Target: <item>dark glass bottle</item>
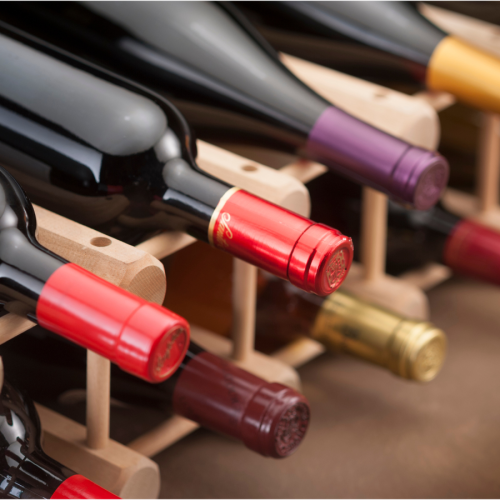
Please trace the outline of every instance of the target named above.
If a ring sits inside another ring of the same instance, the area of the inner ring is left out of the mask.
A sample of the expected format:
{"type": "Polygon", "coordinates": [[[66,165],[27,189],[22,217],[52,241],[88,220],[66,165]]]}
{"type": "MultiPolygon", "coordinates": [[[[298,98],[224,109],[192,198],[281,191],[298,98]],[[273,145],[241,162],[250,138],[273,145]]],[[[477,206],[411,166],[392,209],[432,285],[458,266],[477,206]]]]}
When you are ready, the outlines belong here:
{"type": "Polygon", "coordinates": [[[39,416],[33,403],[30,398],[6,380],[3,385],[0,397],[0,496],[4,498],[27,499],[45,499],[54,498],[63,499],[78,498],[107,499],[120,498],[91,481],[69,469],[51,458],[43,452],[40,441],[41,431],[39,416]]]}
{"type": "Polygon", "coordinates": [[[17,5],[13,4],[2,6],[0,13],[10,22],[50,41],[142,82],[173,98],[200,138],[252,143],[295,152],[324,163],[348,178],[382,191],[399,201],[423,209],[431,206],[438,200],[448,178],[448,167],[445,160],[435,153],[414,146],[383,132],[348,114],[317,95],[285,68],[274,52],[234,6],[207,2],[87,3],[61,3],[17,5]]]}
{"type": "MultiPolygon", "coordinates": [[[[285,1],[273,3],[273,7],[280,13],[293,17],[294,21],[302,23],[320,33],[336,38],[339,34],[356,40],[366,45],[380,49],[420,65],[425,71],[425,80],[427,87],[431,90],[450,92],[465,103],[489,111],[500,112],[500,64],[496,58],[453,36],[447,34],[419,13],[415,6],[408,2],[392,2],[386,1],[366,2],[352,2],[285,1]]],[[[257,4],[251,8],[260,8],[257,4]]]]}
{"type": "MultiPolygon", "coordinates": [[[[414,268],[422,266],[430,262],[439,262],[448,266],[455,272],[480,280],[500,285],[500,233],[470,219],[462,219],[447,211],[443,205],[439,204],[427,211],[408,210],[389,201],[388,214],[388,232],[386,269],[391,274],[397,275],[414,268]]],[[[360,227],[361,197],[358,187],[330,174],[326,174],[308,184],[313,203],[312,210],[313,216],[327,223],[334,221],[337,226],[353,235],[354,244],[358,247],[360,227]],[[337,203],[336,210],[325,210],[325,200],[333,195],[337,203]]]]}
{"type": "MultiPolygon", "coordinates": [[[[208,352],[191,342],[189,349],[176,374],[167,381],[154,385],[145,383],[119,370],[112,371],[111,393],[114,398],[133,404],[155,407],[167,412],[172,411],[194,421],[207,428],[240,440],[250,449],[265,456],[280,458],[290,455],[302,441],[308,427],[310,410],[306,398],[295,390],[278,383],[269,383],[226,360],[208,352]]],[[[43,329],[36,328],[8,342],[0,347],[7,370],[33,392],[48,399],[41,401],[49,403],[66,390],[85,387],[85,354],[82,349],[63,341],[43,329]],[[41,369],[44,374],[43,381],[37,380],[36,374],[41,369]],[[43,348],[44,356],[39,355],[43,348]]]]}
{"type": "Polygon", "coordinates": [[[424,66],[371,45],[367,45],[355,39],[333,30],[323,30],[314,24],[309,25],[305,19],[294,15],[294,11],[285,10],[272,1],[259,3],[243,1],[237,3],[238,7],[266,40],[277,50],[353,76],[387,86],[395,85],[399,88],[403,85],[404,90],[414,93],[424,88],[425,72],[424,66]]]}
{"type": "Polygon", "coordinates": [[[0,166],[0,301],[8,311],[29,318],[46,328],[113,361],[125,370],[153,382],[163,380],[172,374],[181,362],[189,343],[189,326],[183,318],[155,304],[151,303],[115,286],[51,252],[39,244],[36,237],[36,218],[32,205],[17,182],[4,168],[0,166]]]}
{"type": "Polygon", "coordinates": [[[349,238],[332,229],[300,216],[216,179],[205,173],[196,165],[193,154],[193,142],[188,125],[176,108],[165,99],[125,79],[94,66],[9,27],[0,26],[0,67],[6,77],[0,80],[0,159],[24,186],[33,201],[127,241],[164,228],[181,230],[283,278],[308,291],[326,296],[338,287],[348,271],[352,257],[352,246],[349,238]]]}

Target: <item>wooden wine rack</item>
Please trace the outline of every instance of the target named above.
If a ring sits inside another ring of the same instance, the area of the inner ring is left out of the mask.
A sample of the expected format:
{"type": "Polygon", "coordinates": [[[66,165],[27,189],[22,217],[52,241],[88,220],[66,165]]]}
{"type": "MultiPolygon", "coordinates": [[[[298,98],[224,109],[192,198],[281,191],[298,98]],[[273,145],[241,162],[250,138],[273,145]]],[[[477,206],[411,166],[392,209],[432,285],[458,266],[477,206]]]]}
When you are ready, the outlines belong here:
{"type": "MultiPolygon", "coordinates": [[[[44,446],[47,453],[71,468],[124,498],[153,498],[158,496],[160,480],[158,467],[150,458],[197,428],[197,424],[175,415],[126,446],[109,439],[110,381],[110,363],[105,359],[88,351],[87,386],[87,427],[83,426],[48,409],[38,406],[44,430],[44,446]]],[[[166,288],[164,269],[159,260],[193,243],[193,238],[181,232],[164,232],[142,243],[135,248],[36,206],[40,241],[44,246],[109,281],[153,302],[162,303],[166,288]]],[[[436,148],[439,140],[439,123],[436,111],[453,103],[453,98],[446,94],[424,94],[409,96],[283,54],[285,64],[316,91],[355,116],[413,144],[432,149],[436,148]]],[[[438,265],[407,274],[404,280],[388,276],[384,272],[387,223],[387,197],[366,187],[363,194],[362,231],[362,262],[354,265],[343,287],[358,295],[402,314],[423,319],[428,317],[428,301],[423,290],[449,277],[449,270],[438,265]]],[[[304,339],[292,343],[270,357],[254,351],[256,284],[256,268],[234,258],[233,289],[233,336],[232,341],[192,325],[192,336],[199,344],[215,353],[232,359],[238,365],[264,378],[300,388],[300,379],[295,369],[323,352],[324,348],[314,340],[304,339]]],[[[260,163],[209,144],[198,141],[199,167],[228,182],[305,216],[310,212],[310,198],[304,183],[324,173],[326,167],[300,158],[287,162],[258,153],[265,161],[260,163]],[[261,163],[271,164],[273,169],[261,163]]],[[[0,344],[34,326],[28,319],[9,314],[0,319],[0,344]]],[[[496,118],[487,120],[483,145],[486,160],[485,175],[493,176],[491,165],[498,163],[493,139],[498,125],[496,118]]],[[[481,200],[496,199],[491,189],[484,187],[481,200]]],[[[256,150],[247,152],[255,158],[256,150]]]]}

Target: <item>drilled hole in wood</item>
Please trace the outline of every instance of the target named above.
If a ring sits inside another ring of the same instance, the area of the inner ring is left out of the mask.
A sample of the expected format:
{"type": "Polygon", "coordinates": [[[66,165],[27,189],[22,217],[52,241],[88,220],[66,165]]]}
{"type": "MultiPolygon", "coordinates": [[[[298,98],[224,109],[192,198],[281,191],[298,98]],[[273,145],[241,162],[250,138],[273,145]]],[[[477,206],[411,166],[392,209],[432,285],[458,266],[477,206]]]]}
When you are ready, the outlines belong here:
{"type": "Polygon", "coordinates": [[[243,170],[249,172],[253,172],[258,170],[259,169],[255,166],[251,165],[246,165],[242,167],[243,170]]]}
{"type": "Polygon", "coordinates": [[[90,242],[93,246],[100,247],[104,247],[109,246],[112,242],[109,238],[103,237],[95,237],[97,238],[93,238],[90,242]]]}

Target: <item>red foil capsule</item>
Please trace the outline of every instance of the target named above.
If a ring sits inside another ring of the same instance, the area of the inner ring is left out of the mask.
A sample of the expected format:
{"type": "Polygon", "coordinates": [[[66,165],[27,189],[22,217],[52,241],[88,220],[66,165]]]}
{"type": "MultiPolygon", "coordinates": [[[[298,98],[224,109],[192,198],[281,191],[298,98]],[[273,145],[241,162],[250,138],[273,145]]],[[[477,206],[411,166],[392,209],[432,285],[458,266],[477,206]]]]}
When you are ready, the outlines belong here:
{"type": "Polygon", "coordinates": [[[443,257],[443,263],[459,273],[499,285],[500,285],[500,232],[489,228],[470,220],[461,220],[452,231],[446,242],[443,257]]]}
{"type": "Polygon", "coordinates": [[[237,188],[232,188],[222,198],[213,214],[209,229],[209,242],[216,247],[226,250],[238,257],[292,283],[303,290],[323,296],[330,294],[338,288],[346,276],[351,265],[353,254],[352,240],[338,231],[322,224],[317,224],[310,220],[259,198],[237,188]]]}
{"type": "Polygon", "coordinates": [[[66,338],[111,360],[124,370],[151,382],[161,382],[173,374],[182,361],[189,345],[189,326],[183,318],[160,306],[149,302],[111,284],[74,264],[69,263],[62,266],[53,273],[44,286],[37,304],[36,315],[40,325],[66,338]]]}
{"type": "Polygon", "coordinates": [[[82,476],[77,474],[75,474],[64,481],[55,491],[50,498],[53,499],[118,499],[120,498],[82,476]]]}
{"type": "Polygon", "coordinates": [[[309,405],[305,397],[293,389],[278,383],[269,383],[223,359],[203,351],[187,363],[176,383],[173,395],[173,406],[174,412],[197,422],[204,427],[239,439],[249,448],[265,456],[283,458],[293,453],[302,441],[308,428],[310,414],[309,405]]]}

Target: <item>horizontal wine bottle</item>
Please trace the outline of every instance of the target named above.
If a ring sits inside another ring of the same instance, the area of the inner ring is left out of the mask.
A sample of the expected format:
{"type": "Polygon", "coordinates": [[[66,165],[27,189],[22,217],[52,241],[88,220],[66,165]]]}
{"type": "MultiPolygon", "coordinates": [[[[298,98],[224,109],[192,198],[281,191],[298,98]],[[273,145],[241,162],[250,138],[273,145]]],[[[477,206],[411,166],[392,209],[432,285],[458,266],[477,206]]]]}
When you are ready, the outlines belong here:
{"type": "Polygon", "coordinates": [[[436,153],[414,146],[375,128],[332,105],[298,80],[279,60],[276,54],[233,6],[204,2],[136,2],[116,3],[86,2],[82,4],[56,3],[0,6],[0,16],[12,23],[60,46],[140,81],[173,98],[200,138],[255,143],[294,152],[321,162],[358,183],[365,184],[388,194],[396,200],[422,209],[429,208],[437,201],[448,179],[448,166],[444,158],[436,153]]]}
{"type": "Polygon", "coordinates": [[[334,229],[316,223],[223,182],[205,173],[196,165],[193,155],[194,144],[187,124],[180,113],[165,99],[135,84],[5,26],[0,26],[0,69],[6,77],[0,80],[0,160],[13,173],[35,202],[127,241],[165,228],[181,230],[285,279],[308,291],[323,295],[333,292],[344,279],[352,259],[352,241],[334,229]]]}
{"type": "Polygon", "coordinates": [[[425,79],[425,69],[419,64],[395,55],[373,46],[366,45],[339,32],[328,30],[324,33],[316,27],[310,26],[301,18],[297,19],[286,11],[280,10],[273,1],[256,3],[243,1],[236,4],[239,8],[269,44],[278,51],[325,66],[344,73],[390,87],[395,85],[399,87],[404,84],[404,91],[414,93],[425,88],[422,83],[425,79]]]}
{"type": "Polygon", "coordinates": [[[104,280],[51,252],[39,244],[36,237],[36,217],[32,206],[17,181],[0,165],[0,301],[7,311],[26,316],[40,325],[60,335],[117,363],[121,368],[149,381],[158,382],[170,376],[180,364],[189,344],[189,326],[183,318],[156,304],[150,303],[104,280]]]}
{"type": "MultiPolygon", "coordinates": [[[[270,383],[205,350],[192,342],[181,366],[173,377],[159,384],[148,384],[119,370],[112,371],[111,394],[113,398],[132,404],[154,407],[166,412],[172,412],[192,420],[207,428],[242,441],[248,448],[262,455],[281,459],[294,452],[305,436],[309,421],[310,411],[306,398],[295,390],[278,383],[270,383]]],[[[49,404],[65,391],[78,388],[85,389],[85,354],[83,350],[52,335],[47,331],[36,327],[26,333],[12,340],[0,347],[6,369],[32,393],[47,399],[41,402],[49,404]],[[43,379],[35,375],[43,371],[43,379]],[[46,355],[39,356],[41,348],[46,355]]]]}
{"type": "MultiPolygon", "coordinates": [[[[427,211],[407,210],[389,201],[388,214],[388,231],[386,268],[389,273],[396,275],[431,262],[438,262],[450,267],[454,272],[479,280],[500,285],[500,232],[470,219],[463,219],[449,212],[443,205],[439,204],[427,211]]],[[[361,206],[361,201],[358,187],[348,183],[330,173],[320,178],[307,184],[313,200],[312,211],[313,215],[328,223],[333,221],[344,230],[349,230],[356,244],[359,242],[361,206]],[[325,197],[330,197],[333,191],[335,196],[336,210],[325,210],[325,197]]]]}
{"type": "Polygon", "coordinates": [[[349,354],[359,359],[384,367],[400,377],[421,382],[427,382],[435,378],[443,364],[446,348],[446,338],[443,332],[430,323],[406,318],[360,299],[348,293],[340,291],[324,299],[305,294],[270,277],[258,299],[256,329],[257,335],[264,342],[284,342],[292,339],[308,336],[325,345],[329,351],[349,354]]]}
{"type": "MultiPolygon", "coordinates": [[[[321,343],[331,352],[349,354],[361,361],[372,363],[387,369],[400,377],[421,382],[431,381],[439,372],[444,362],[447,341],[445,334],[431,323],[412,320],[361,299],[340,289],[325,299],[301,291],[267,273],[259,272],[257,281],[256,348],[266,353],[273,353],[292,341],[309,336],[321,343]]],[[[167,265],[170,292],[165,303],[189,319],[191,323],[229,337],[231,333],[232,314],[231,293],[231,262],[226,255],[203,249],[195,244],[172,256],[167,265]],[[188,266],[190,276],[200,276],[200,289],[193,293],[183,271],[188,266]],[[200,269],[208,269],[203,274],[200,269]]]]}
{"type": "Polygon", "coordinates": [[[447,34],[424,17],[410,3],[397,1],[353,2],[284,1],[274,3],[275,8],[292,16],[295,21],[304,23],[323,34],[328,33],[335,37],[338,33],[357,40],[367,45],[378,48],[419,64],[426,71],[425,81],[429,90],[450,92],[463,102],[487,111],[500,112],[500,62],[493,56],[476,48],[457,37],[447,34]]]}
{"type": "MultiPolygon", "coordinates": [[[[0,494],[1,498],[60,499],[115,499],[119,497],[111,493],[83,476],[76,473],[45,454],[41,446],[41,431],[40,420],[36,409],[31,399],[7,380],[5,379],[0,397],[0,494]]],[[[40,375],[34,374],[35,378],[40,375]]]]}

